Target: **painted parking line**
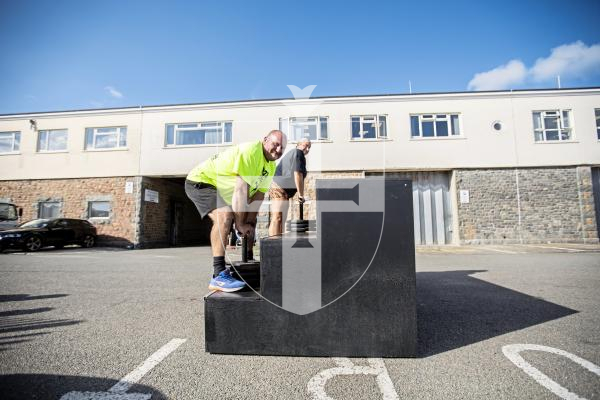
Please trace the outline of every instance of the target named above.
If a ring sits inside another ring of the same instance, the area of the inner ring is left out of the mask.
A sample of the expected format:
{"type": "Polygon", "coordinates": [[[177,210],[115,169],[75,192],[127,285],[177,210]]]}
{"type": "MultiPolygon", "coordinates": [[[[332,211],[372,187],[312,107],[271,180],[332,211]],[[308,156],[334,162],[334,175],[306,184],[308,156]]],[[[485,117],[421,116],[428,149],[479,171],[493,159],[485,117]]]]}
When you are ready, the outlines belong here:
{"type": "Polygon", "coordinates": [[[151,398],[152,393],[126,393],[133,385],[140,381],[143,376],[145,375],[181,345],[187,341],[186,339],[175,338],[162,347],[118,382],[106,392],[69,392],[62,396],[60,400],[147,400],[151,398]]]}
{"type": "Polygon", "coordinates": [[[596,375],[600,376],[600,367],[584,359],[560,349],[534,344],[513,344],[504,346],[503,345],[502,350],[505,356],[518,367],[531,377],[538,383],[556,395],[566,400],[579,400],[583,398],[565,388],[551,379],[522,358],[520,352],[529,350],[546,352],[562,356],[567,358],[578,364],[596,375]]]}
{"type": "Polygon", "coordinates": [[[328,396],[325,390],[325,386],[328,381],[336,376],[345,375],[371,375],[375,376],[377,384],[379,387],[383,400],[398,400],[399,398],[389,375],[386,367],[382,359],[372,358],[367,360],[370,366],[363,366],[355,365],[349,358],[332,358],[337,365],[337,367],[327,369],[320,372],[311,379],[308,384],[307,389],[314,400],[335,400],[328,396]]]}
{"type": "Polygon", "coordinates": [[[523,246],[538,248],[543,249],[553,249],[570,252],[583,252],[588,251],[583,249],[578,249],[562,247],[553,246],[537,245],[527,244],[523,246]]]}
{"type": "Polygon", "coordinates": [[[507,254],[522,254],[524,253],[508,250],[502,250],[486,246],[482,249],[507,254]]]}

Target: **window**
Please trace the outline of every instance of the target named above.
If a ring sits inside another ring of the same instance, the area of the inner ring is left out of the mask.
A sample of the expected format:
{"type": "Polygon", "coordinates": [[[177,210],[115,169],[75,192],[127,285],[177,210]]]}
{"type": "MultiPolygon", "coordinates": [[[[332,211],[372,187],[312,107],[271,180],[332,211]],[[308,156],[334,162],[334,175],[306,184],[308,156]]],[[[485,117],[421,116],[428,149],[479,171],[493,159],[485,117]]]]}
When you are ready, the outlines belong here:
{"type": "Polygon", "coordinates": [[[210,144],[223,144],[232,142],[232,122],[201,122],[197,123],[173,124],[166,124],[166,138],[165,143],[167,147],[174,146],[199,145],[210,144]]]}
{"type": "Polygon", "coordinates": [[[533,112],[534,136],[536,142],[553,141],[568,141],[572,139],[571,118],[571,110],[551,110],[549,111],[537,111],[533,112]]]}
{"type": "Polygon", "coordinates": [[[88,204],[88,218],[109,218],[111,209],[109,201],[89,201],[88,204]]]}
{"type": "Polygon", "coordinates": [[[303,138],[308,138],[312,141],[321,140],[328,140],[328,129],[327,125],[328,121],[328,117],[318,116],[320,117],[307,117],[279,118],[279,129],[288,136],[288,139],[293,142],[297,142],[303,138]]]}
{"type": "Polygon", "coordinates": [[[43,219],[51,218],[55,218],[60,216],[60,202],[54,201],[49,201],[45,202],[38,202],[38,218],[45,218],[43,219]]]}
{"type": "Polygon", "coordinates": [[[96,149],[112,149],[125,148],[127,145],[127,127],[107,127],[103,128],[86,128],[85,150],[96,149]]]}
{"type": "Polygon", "coordinates": [[[18,218],[18,213],[16,207],[12,204],[1,202],[0,203],[0,221],[16,221],[18,218]]]}
{"type": "Polygon", "coordinates": [[[370,116],[351,116],[352,140],[369,139],[387,139],[387,126],[386,122],[387,118],[385,115],[374,115],[370,116]]]}
{"type": "Polygon", "coordinates": [[[18,152],[20,149],[20,132],[0,132],[0,153],[9,153],[18,152]]]}
{"type": "Polygon", "coordinates": [[[595,109],[596,128],[597,132],[597,137],[599,141],[600,139],[600,109],[595,109]]]}
{"type": "Polygon", "coordinates": [[[419,115],[410,115],[411,123],[411,137],[416,138],[445,137],[458,136],[461,136],[459,114],[419,114],[419,115]]]}
{"type": "Polygon", "coordinates": [[[62,151],[66,150],[67,146],[67,132],[66,128],[61,130],[45,130],[39,131],[38,138],[38,152],[43,152],[62,151]]]}

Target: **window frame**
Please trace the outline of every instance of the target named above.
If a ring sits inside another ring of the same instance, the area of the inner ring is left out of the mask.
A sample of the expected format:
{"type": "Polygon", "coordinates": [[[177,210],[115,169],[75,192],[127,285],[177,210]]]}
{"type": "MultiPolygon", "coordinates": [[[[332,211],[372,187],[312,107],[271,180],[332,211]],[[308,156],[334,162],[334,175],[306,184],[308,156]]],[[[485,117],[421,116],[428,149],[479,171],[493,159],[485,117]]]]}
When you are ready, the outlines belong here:
{"type": "Polygon", "coordinates": [[[462,113],[458,112],[438,112],[434,113],[413,113],[409,114],[410,136],[411,140],[426,140],[449,139],[457,139],[464,138],[462,117],[462,113]],[[430,123],[432,124],[433,132],[433,136],[423,136],[423,122],[430,123]],[[446,122],[448,135],[437,135],[438,122],[446,122]],[[419,135],[414,135],[413,126],[413,117],[417,117],[418,121],[419,135]],[[453,115],[457,117],[458,134],[454,133],[455,129],[452,120],[453,115]],[[441,116],[445,116],[442,118],[437,118],[441,116]]]}
{"type": "Polygon", "coordinates": [[[88,200],[87,203],[87,219],[92,220],[108,220],[111,218],[112,212],[112,205],[110,200],[88,200]],[[108,212],[108,216],[93,216],[92,213],[92,203],[108,203],[109,208],[107,212],[108,212]]]}
{"type": "Polygon", "coordinates": [[[329,137],[329,116],[321,115],[311,115],[313,116],[290,117],[279,117],[279,128],[287,137],[289,143],[298,143],[299,140],[307,136],[303,136],[299,138],[292,138],[290,135],[292,124],[292,120],[295,122],[300,119],[308,120],[309,119],[316,119],[315,126],[316,124],[316,138],[310,138],[311,142],[323,142],[332,141],[329,137]],[[322,133],[323,127],[324,123],[326,132],[324,137],[322,133]]]}
{"type": "Polygon", "coordinates": [[[62,207],[61,201],[51,200],[47,200],[49,201],[38,201],[37,205],[38,215],[38,219],[42,219],[59,218],[61,217],[61,205],[62,207]],[[55,204],[57,208],[57,215],[55,216],[43,216],[42,213],[42,205],[44,205],[45,204],[55,204]]]}
{"type": "Polygon", "coordinates": [[[596,126],[597,140],[600,141],[600,108],[595,108],[594,110],[594,114],[595,118],[596,126]]]}
{"type": "Polygon", "coordinates": [[[39,130],[37,140],[36,152],[41,153],[53,153],[68,152],[68,128],[62,128],[60,129],[51,129],[39,130]],[[65,149],[53,150],[48,149],[50,142],[50,134],[58,132],[64,132],[66,137],[65,145],[65,149]],[[42,149],[40,145],[41,141],[42,133],[46,133],[47,137],[46,142],[46,148],[42,149]]]}
{"type": "Polygon", "coordinates": [[[389,131],[388,114],[366,114],[364,115],[351,115],[350,118],[351,135],[350,140],[353,141],[377,141],[390,140],[388,132],[389,131]],[[373,122],[375,123],[375,138],[365,138],[363,133],[367,132],[363,129],[364,123],[373,123],[371,122],[365,122],[369,118],[373,118],[373,122]],[[354,137],[354,125],[355,121],[352,120],[355,118],[359,118],[359,132],[360,137],[354,137]],[[385,120],[385,136],[381,134],[381,130],[382,122],[380,119],[383,117],[385,120]]]}
{"type": "Polygon", "coordinates": [[[574,134],[574,126],[572,109],[556,109],[534,110],[532,112],[533,133],[534,143],[556,143],[573,142],[575,141],[574,134]],[[545,128],[545,119],[554,116],[556,113],[557,123],[557,129],[549,128],[545,128]],[[559,139],[547,139],[547,131],[556,131],[559,139]],[[569,125],[565,128],[564,121],[564,112],[568,112],[568,119],[569,125]],[[536,114],[540,113],[540,128],[536,128],[536,114]],[[563,131],[568,131],[569,135],[569,139],[563,139],[563,131]],[[537,140],[537,133],[541,133],[541,140],[537,140]],[[553,114],[547,114],[549,113],[555,113],[553,114]]]}
{"type": "Polygon", "coordinates": [[[222,120],[220,121],[205,121],[187,122],[165,123],[165,130],[163,148],[169,148],[195,147],[206,146],[210,146],[229,145],[233,144],[233,120],[222,120]],[[202,130],[202,128],[209,128],[201,126],[204,124],[219,124],[221,131],[221,143],[208,143],[186,144],[176,144],[177,142],[178,133],[181,132],[197,130],[202,130]],[[230,124],[231,129],[230,134],[230,141],[225,141],[226,137],[226,124],[230,124]],[[173,126],[173,144],[169,144],[169,126],[173,126]],[[195,127],[179,128],[176,127],[181,126],[184,125],[196,125],[195,127]]]}
{"type": "Polygon", "coordinates": [[[16,154],[20,154],[21,148],[20,150],[21,140],[21,131],[1,131],[0,135],[7,134],[12,136],[12,143],[11,150],[7,151],[0,151],[0,155],[16,154]]]}
{"type": "Polygon", "coordinates": [[[127,126],[105,126],[101,127],[86,127],[85,130],[84,147],[84,151],[104,151],[127,150],[127,126]],[[112,147],[97,147],[96,145],[98,136],[107,136],[110,135],[117,135],[116,146],[112,147]],[[102,129],[115,129],[115,132],[108,133],[102,132],[97,131],[102,129]],[[91,146],[88,146],[88,135],[91,131],[91,146]],[[123,146],[120,142],[124,141],[123,146]]]}

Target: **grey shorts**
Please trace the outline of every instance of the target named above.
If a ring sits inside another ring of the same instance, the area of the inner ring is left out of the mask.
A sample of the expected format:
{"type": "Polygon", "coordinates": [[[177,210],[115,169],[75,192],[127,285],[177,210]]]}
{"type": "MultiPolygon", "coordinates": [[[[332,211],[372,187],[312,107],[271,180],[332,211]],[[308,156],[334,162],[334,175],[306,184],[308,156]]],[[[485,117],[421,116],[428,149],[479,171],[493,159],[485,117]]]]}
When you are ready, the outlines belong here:
{"type": "Polygon", "coordinates": [[[227,204],[218,193],[217,189],[212,185],[200,182],[194,182],[186,179],[185,184],[185,192],[195,205],[202,218],[203,218],[213,210],[225,206],[227,204]]]}

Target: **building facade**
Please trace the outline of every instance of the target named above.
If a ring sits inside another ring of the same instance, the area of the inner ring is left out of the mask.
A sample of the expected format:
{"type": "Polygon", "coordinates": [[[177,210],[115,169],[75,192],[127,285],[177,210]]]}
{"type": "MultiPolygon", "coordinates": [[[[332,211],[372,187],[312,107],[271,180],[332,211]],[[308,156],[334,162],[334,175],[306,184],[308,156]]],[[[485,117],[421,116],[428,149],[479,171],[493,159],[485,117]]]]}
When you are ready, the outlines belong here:
{"type": "MultiPolygon", "coordinates": [[[[308,197],[314,199],[314,180],[319,179],[384,175],[412,178],[415,239],[418,244],[538,243],[553,242],[597,243],[600,211],[600,88],[570,89],[339,97],[287,100],[271,100],[17,114],[0,116],[0,199],[24,207],[24,220],[52,216],[86,218],[97,226],[101,243],[141,247],[202,244],[208,242],[209,222],[200,220],[194,207],[184,194],[183,180],[191,168],[227,146],[260,139],[271,130],[280,128],[288,134],[290,150],[298,139],[307,136],[314,142],[308,161],[308,197]]],[[[308,215],[314,219],[314,209],[308,204],[308,215]]],[[[264,225],[269,221],[267,213],[260,218],[264,225]]]]}

